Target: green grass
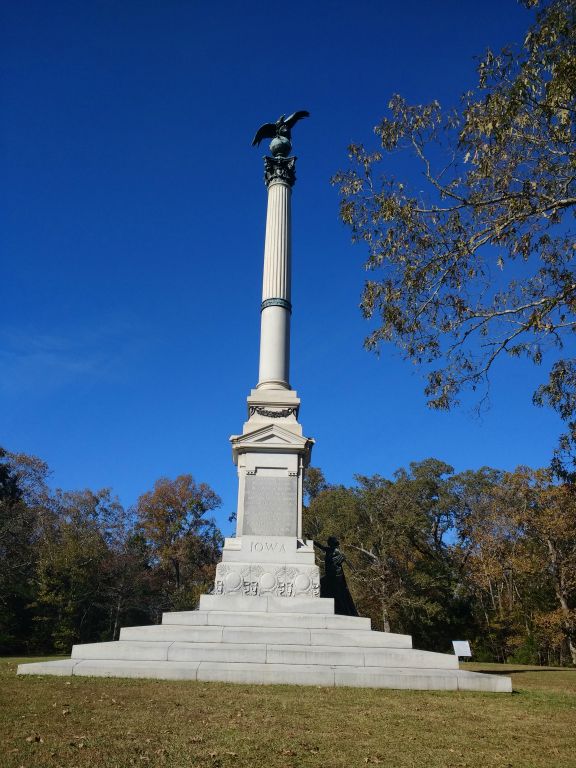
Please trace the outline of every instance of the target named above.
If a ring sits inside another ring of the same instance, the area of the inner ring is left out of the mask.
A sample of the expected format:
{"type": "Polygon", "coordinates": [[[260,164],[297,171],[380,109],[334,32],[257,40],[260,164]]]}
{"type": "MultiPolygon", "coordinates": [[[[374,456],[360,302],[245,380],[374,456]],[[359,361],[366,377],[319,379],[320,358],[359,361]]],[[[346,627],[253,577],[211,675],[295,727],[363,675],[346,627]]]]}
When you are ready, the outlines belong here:
{"type": "Polygon", "coordinates": [[[275,768],[350,768],[376,764],[398,768],[518,768],[576,768],[576,670],[478,664],[467,664],[464,668],[512,674],[515,692],[511,695],[458,692],[420,692],[341,688],[337,689],[109,679],[15,676],[18,659],[0,660],[0,765],[5,768],[122,768],[132,766],[183,768],[224,768],[235,766],[275,768]]]}

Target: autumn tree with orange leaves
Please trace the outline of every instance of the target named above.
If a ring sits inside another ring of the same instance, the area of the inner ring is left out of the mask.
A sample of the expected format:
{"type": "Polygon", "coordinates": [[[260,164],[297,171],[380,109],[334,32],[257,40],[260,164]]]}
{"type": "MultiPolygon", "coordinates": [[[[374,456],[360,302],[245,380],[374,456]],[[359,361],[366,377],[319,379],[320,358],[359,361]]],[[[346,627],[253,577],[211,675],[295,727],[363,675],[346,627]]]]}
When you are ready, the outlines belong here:
{"type": "Polygon", "coordinates": [[[222,542],[222,537],[212,517],[207,514],[221,505],[220,497],[205,483],[196,483],[191,474],[182,474],[175,479],[161,478],[154,484],[153,490],[141,495],[135,507],[139,528],[151,547],[155,559],[165,577],[166,600],[174,607],[189,603],[192,595],[198,596],[208,585],[213,578],[215,566],[222,542]]]}

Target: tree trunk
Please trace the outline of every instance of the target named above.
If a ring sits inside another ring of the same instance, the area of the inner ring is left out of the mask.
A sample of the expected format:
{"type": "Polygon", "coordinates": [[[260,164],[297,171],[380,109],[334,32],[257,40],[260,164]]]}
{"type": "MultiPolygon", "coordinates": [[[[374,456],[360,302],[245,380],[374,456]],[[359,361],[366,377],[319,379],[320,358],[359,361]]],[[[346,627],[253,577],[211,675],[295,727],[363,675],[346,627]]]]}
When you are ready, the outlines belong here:
{"type": "Polygon", "coordinates": [[[179,560],[175,558],[172,558],[172,562],[174,567],[176,586],[176,589],[179,590],[181,585],[180,582],[180,567],[179,560]]]}
{"type": "Polygon", "coordinates": [[[562,562],[559,563],[558,553],[551,538],[547,538],[546,541],[552,567],[554,578],[555,590],[564,620],[564,630],[567,637],[569,650],[573,665],[576,666],[576,634],[570,608],[567,600],[562,562]]]}
{"type": "Polygon", "coordinates": [[[384,632],[391,632],[389,617],[386,605],[383,601],[382,606],[382,619],[384,628],[384,632]]]}
{"type": "Polygon", "coordinates": [[[564,630],[567,636],[569,650],[573,666],[576,666],[576,642],[575,631],[571,614],[568,604],[563,594],[559,594],[558,596],[564,618],[564,630]]]}
{"type": "Polygon", "coordinates": [[[116,640],[118,635],[119,624],[119,620],[121,607],[121,599],[122,598],[118,597],[115,614],[114,621],[112,640],[116,640]]]}

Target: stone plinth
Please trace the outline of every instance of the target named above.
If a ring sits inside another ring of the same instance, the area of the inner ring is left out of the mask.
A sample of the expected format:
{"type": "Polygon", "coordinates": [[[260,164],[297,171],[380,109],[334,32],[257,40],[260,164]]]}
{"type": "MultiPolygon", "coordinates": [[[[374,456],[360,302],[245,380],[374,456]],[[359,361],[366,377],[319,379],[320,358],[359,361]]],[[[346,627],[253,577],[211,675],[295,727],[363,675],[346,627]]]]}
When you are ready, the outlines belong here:
{"type": "Polygon", "coordinates": [[[301,429],[293,414],[287,414],[274,403],[275,411],[262,407],[254,408],[242,435],[231,437],[234,461],[237,465],[239,482],[237,514],[237,536],[280,536],[296,538],[302,535],[302,514],[303,472],[308,463],[313,441],[301,435],[301,429]],[[266,415],[274,412],[281,414],[276,418],[266,415]]]}
{"type": "Polygon", "coordinates": [[[295,537],[265,536],[256,536],[245,534],[238,538],[226,538],[221,562],[217,567],[214,592],[218,595],[274,596],[286,598],[306,596],[319,597],[319,570],[315,563],[312,541],[306,542],[295,537]]]}
{"type": "MultiPolygon", "coordinates": [[[[286,684],[432,690],[464,690],[512,692],[510,677],[460,671],[457,656],[413,649],[411,638],[406,635],[371,631],[369,619],[335,615],[332,599],[296,596],[289,599],[272,595],[249,596],[237,594],[202,596],[198,610],[163,614],[162,625],[123,628],[118,641],[73,646],[72,659],[19,665],[17,673],[191,680],[262,684],[286,684]]],[[[246,554],[265,554],[250,546],[259,540],[252,538],[242,545],[246,554]]]]}

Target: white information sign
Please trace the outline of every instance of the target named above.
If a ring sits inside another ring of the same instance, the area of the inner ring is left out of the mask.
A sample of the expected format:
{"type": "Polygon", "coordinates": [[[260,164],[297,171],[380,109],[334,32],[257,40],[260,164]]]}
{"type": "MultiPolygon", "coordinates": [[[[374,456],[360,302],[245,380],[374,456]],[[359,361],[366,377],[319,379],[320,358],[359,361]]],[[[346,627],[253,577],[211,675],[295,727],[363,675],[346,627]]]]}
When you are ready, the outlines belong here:
{"type": "Polygon", "coordinates": [[[471,657],[472,653],[470,647],[469,641],[465,640],[457,640],[452,642],[455,655],[459,657],[471,657]]]}

